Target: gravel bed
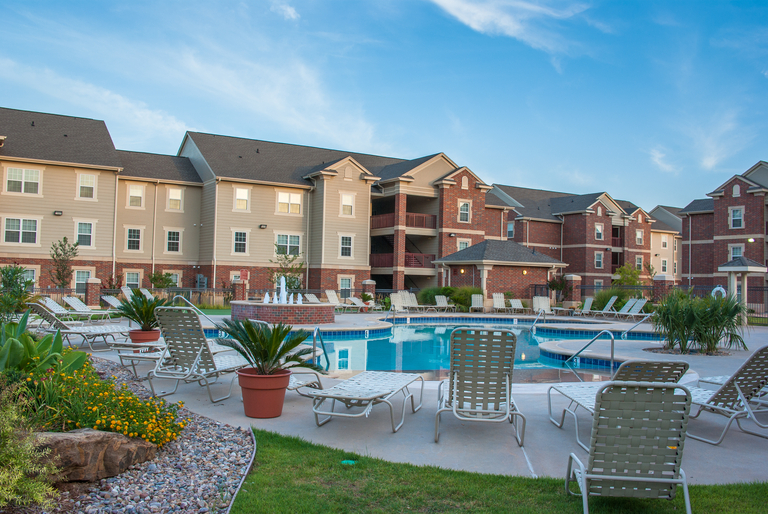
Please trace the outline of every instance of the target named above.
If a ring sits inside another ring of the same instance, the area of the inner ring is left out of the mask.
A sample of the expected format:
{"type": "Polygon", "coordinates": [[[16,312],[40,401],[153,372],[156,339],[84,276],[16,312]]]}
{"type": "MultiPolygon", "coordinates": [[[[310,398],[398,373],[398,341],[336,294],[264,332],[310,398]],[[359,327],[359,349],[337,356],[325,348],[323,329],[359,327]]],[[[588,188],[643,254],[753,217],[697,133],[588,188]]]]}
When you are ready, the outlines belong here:
{"type": "MultiPolygon", "coordinates": [[[[252,437],[248,429],[223,424],[181,408],[178,413],[190,422],[175,441],[158,450],[156,459],[131,467],[123,474],[88,484],[84,487],[65,488],[57,499],[58,507],[51,512],[98,513],[222,513],[226,511],[248,466],[254,449],[252,437]]],[[[125,384],[142,398],[149,398],[149,392],[128,370],[113,362],[96,357],[91,357],[97,372],[104,378],[115,376],[117,384],[125,384]]],[[[40,509],[17,509],[16,512],[43,513],[40,509]]]]}

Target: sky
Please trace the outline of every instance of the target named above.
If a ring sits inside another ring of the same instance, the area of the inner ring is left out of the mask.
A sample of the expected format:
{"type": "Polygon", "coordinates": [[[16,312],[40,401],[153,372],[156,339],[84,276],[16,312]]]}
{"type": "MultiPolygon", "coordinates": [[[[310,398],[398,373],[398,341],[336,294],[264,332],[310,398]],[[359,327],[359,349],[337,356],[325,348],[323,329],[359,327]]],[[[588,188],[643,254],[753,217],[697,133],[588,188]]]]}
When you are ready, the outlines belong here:
{"type": "Polygon", "coordinates": [[[408,159],[443,152],[460,166],[467,166],[486,182],[578,193],[607,192],[616,199],[630,200],[648,210],[658,204],[682,207],[768,156],[768,3],[711,1],[348,0],[182,1],[0,1],[0,106],[105,120],[117,149],[175,154],[187,130],[377,154],[408,159]]]}

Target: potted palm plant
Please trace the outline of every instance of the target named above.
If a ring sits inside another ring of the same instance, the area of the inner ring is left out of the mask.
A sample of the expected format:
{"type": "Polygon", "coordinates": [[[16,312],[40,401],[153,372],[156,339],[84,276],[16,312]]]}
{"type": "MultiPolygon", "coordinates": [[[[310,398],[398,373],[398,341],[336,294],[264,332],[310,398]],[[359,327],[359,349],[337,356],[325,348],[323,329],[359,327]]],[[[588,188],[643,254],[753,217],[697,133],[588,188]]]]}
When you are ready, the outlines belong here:
{"type": "Polygon", "coordinates": [[[158,325],[155,315],[155,308],[166,304],[166,300],[159,298],[149,299],[141,294],[134,294],[131,299],[122,299],[120,305],[117,309],[122,316],[138,324],[141,328],[129,331],[129,335],[133,343],[144,343],[157,341],[160,336],[160,331],[157,327],[158,325]]]}
{"type": "Polygon", "coordinates": [[[237,320],[225,319],[216,328],[229,335],[231,339],[221,338],[218,342],[235,350],[247,360],[250,366],[237,371],[238,381],[242,391],[245,415],[254,418],[273,418],[281,415],[286,391],[290,380],[291,369],[302,367],[323,373],[323,369],[308,360],[312,352],[310,348],[298,348],[308,337],[308,332],[301,330],[291,334],[292,326],[281,323],[272,327],[247,320],[237,320]]]}

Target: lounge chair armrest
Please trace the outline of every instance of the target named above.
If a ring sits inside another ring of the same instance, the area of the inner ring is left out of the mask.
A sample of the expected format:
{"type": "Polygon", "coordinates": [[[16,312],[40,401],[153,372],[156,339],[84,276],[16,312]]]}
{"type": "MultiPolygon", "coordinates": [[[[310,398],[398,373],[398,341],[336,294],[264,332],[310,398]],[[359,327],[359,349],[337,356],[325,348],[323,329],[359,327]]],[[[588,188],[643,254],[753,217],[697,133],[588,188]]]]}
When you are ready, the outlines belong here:
{"type": "Polygon", "coordinates": [[[586,467],[577,456],[573,452],[569,456],[565,481],[565,489],[567,495],[579,495],[571,491],[569,485],[573,477],[573,463],[575,462],[581,472],[582,476],[586,475],[586,467]]]}

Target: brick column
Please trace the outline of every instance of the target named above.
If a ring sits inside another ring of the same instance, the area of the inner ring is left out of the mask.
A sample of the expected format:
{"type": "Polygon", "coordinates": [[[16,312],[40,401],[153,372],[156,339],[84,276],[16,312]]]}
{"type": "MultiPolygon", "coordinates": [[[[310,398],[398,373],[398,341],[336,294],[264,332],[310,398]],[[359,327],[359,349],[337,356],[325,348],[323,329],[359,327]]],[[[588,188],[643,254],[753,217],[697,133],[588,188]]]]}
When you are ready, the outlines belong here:
{"type": "Polygon", "coordinates": [[[666,274],[657,274],[653,280],[653,297],[652,301],[656,303],[662,300],[670,291],[674,285],[674,277],[666,274]]]}
{"type": "Polygon", "coordinates": [[[398,290],[404,289],[404,279],[405,261],[406,243],[405,245],[406,235],[405,229],[406,221],[406,194],[400,193],[395,195],[395,208],[393,252],[393,289],[398,290]]]}
{"type": "Polygon", "coordinates": [[[370,295],[375,298],[376,286],[376,282],[373,280],[365,280],[363,281],[362,282],[362,292],[370,295]]]}
{"type": "Polygon", "coordinates": [[[86,287],[85,298],[85,302],[88,307],[96,308],[100,307],[101,280],[96,278],[90,278],[87,282],[86,287]]]}
{"type": "Polygon", "coordinates": [[[578,275],[569,274],[564,276],[567,286],[570,290],[570,293],[566,302],[564,302],[564,308],[566,303],[577,306],[581,303],[581,285],[582,277],[578,275]]]}
{"type": "Polygon", "coordinates": [[[233,280],[234,296],[234,301],[244,301],[248,300],[248,280],[233,280]]]}

